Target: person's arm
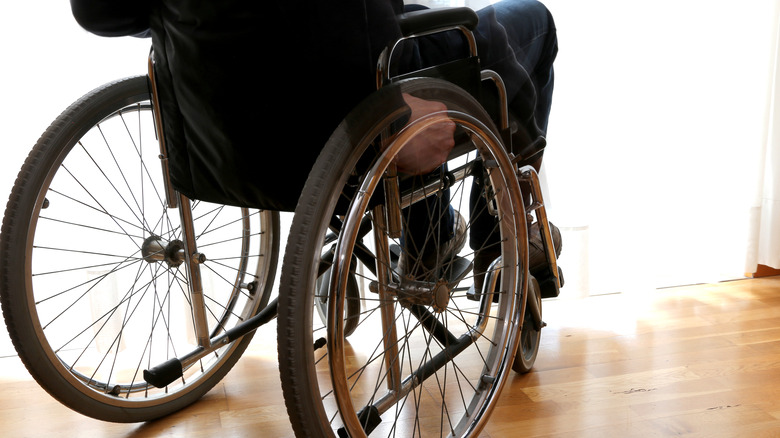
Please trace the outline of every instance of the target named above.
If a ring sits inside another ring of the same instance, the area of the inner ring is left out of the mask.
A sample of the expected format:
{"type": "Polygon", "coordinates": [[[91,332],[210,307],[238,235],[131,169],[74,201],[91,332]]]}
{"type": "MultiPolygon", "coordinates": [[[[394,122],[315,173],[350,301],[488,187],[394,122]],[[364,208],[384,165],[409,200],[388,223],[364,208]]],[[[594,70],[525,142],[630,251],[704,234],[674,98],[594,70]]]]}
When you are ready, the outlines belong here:
{"type": "Polygon", "coordinates": [[[97,35],[109,37],[128,36],[145,36],[148,32],[150,24],[149,23],[152,5],[152,0],[132,0],[128,1],[106,0],[70,0],[72,13],[77,22],[86,30],[97,35]]]}
{"type": "MultiPolygon", "coordinates": [[[[455,144],[453,136],[456,124],[445,115],[436,115],[440,120],[412,139],[407,146],[402,149],[394,160],[398,170],[403,173],[417,175],[431,172],[445,162],[455,144]]],[[[411,110],[409,124],[424,116],[447,110],[446,106],[440,102],[420,99],[403,92],[402,97],[411,110]]]]}

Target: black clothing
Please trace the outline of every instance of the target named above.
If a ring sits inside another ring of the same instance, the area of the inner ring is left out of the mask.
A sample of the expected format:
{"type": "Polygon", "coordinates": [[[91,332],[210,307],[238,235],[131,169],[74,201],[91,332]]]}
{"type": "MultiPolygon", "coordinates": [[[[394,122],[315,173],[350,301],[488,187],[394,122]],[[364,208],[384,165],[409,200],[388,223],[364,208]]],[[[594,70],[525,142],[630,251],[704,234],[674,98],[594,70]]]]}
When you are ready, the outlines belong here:
{"type": "MultiPolygon", "coordinates": [[[[156,63],[155,68],[173,187],[190,198],[219,203],[287,211],[294,210],[306,178],[327,138],[354,106],[376,89],[376,62],[382,49],[401,35],[396,16],[404,11],[402,0],[309,0],[258,2],[239,0],[202,1],[188,0],[70,0],[75,18],[85,29],[103,36],[138,35],[150,28],[156,63]]],[[[480,21],[476,34],[482,65],[497,70],[508,86],[510,106],[523,124],[536,125],[544,132],[552,90],[552,65],[557,49],[553,19],[541,3],[530,0],[509,0],[479,11],[480,21]],[[537,99],[531,79],[543,96],[537,99]],[[524,64],[532,74],[530,81],[524,64]]],[[[428,63],[462,49],[462,39],[444,36],[419,42],[421,57],[404,60],[428,63]]]]}

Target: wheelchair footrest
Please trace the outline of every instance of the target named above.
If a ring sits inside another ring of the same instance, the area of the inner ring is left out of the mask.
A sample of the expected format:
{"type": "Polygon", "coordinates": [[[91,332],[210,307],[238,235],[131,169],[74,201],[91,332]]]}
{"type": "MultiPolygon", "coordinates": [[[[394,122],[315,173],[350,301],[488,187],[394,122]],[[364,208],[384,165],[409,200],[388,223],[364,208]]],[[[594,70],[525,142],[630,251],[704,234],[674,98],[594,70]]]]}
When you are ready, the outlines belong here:
{"type": "MultiPolygon", "coordinates": [[[[542,298],[554,298],[559,296],[560,292],[560,288],[559,288],[555,278],[549,271],[542,275],[534,274],[538,281],[542,298]]],[[[562,269],[558,266],[558,278],[560,282],[560,287],[563,287],[564,283],[564,279],[562,269]]]]}

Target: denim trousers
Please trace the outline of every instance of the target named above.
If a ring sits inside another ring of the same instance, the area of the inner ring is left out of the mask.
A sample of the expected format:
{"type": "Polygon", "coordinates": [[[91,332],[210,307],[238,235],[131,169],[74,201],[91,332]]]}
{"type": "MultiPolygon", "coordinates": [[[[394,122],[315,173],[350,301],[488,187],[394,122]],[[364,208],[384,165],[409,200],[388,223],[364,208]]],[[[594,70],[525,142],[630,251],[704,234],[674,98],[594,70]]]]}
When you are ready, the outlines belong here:
{"type": "MultiPolygon", "coordinates": [[[[554,83],[553,65],[558,49],[556,30],[553,17],[544,5],[535,0],[504,0],[477,11],[479,22],[474,34],[481,68],[496,71],[502,78],[506,87],[509,113],[523,125],[532,137],[546,134],[552,99],[554,83]]],[[[416,57],[420,57],[419,66],[433,65],[445,62],[450,58],[452,53],[461,53],[464,49],[463,39],[457,34],[449,33],[426,38],[418,42],[416,57]]],[[[411,207],[409,213],[418,217],[440,218],[437,239],[445,241],[454,234],[454,216],[452,207],[437,198],[411,207]]],[[[498,239],[493,218],[484,216],[482,220],[471,221],[470,246],[476,249],[498,239]]],[[[481,181],[476,181],[470,204],[471,212],[483,211],[485,201],[481,194],[481,181]]],[[[416,240],[423,240],[430,221],[410,223],[410,237],[416,240]]],[[[421,9],[419,5],[407,5],[406,11],[421,9]]]]}
{"type": "Polygon", "coordinates": [[[505,0],[478,11],[480,19],[475,35],[483,68],[495,70],[504,80],[507,90],[510,111],[520,118],[524,118],[532,116],[542,134],[546,133],[548,119],[551,107],[554,81],[553,65],[558,49],[556,30],[552,16],[543,4],[533,0],[505,0]]]}
{"type": "MultiPolygon", "coordinates": [[[[558,50],[556,31],[553,17],[544,5],[535,0],[504,0],[477,11],[479,22],[474,34],[481,68],[496,71],[502,78],[506,87],[510,111],[518,118],[524,120],[532,118],[538,126],[541,134],[545,134],[552,100],[554,80],[553,64],[558,50]]],[[[445,63],[452,58],[452,54],[463,53],[465,49],[464,39],[457,33],[452,32],[423,38],[417,44],[414,64],[419,67],[445,63]]],[[[421,5],[406,5],[405,11],[424,9],[421,5]]]]}

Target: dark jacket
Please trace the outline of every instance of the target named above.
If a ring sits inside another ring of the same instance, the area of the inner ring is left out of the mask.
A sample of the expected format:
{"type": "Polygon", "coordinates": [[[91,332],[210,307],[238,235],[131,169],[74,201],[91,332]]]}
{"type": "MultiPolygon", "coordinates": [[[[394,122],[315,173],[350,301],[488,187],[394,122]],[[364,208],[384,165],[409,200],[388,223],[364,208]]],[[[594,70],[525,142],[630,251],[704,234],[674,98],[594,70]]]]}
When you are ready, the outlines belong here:
{"type": "Polygon", "coordinates": [[[375,68],[378,55],[387,43],[400,34],[395,16],[403,7],[401,2],[393,0],[356,0],[247,2],[242,0],[221,0],[217,2],[162,0],[119,2],[108,0],[71,0],[74,17],[89,31],[105,36],[136,35],[151,27],[165,135],[169,152],[173,186],[189,197],[218,203],[292,211],[311,167],[330,134],[349,111],[375,89],[375,68]]]}

